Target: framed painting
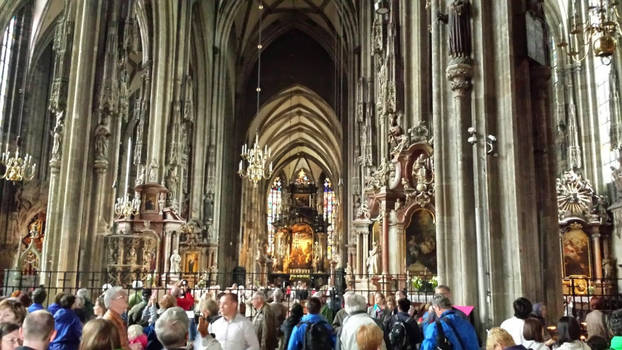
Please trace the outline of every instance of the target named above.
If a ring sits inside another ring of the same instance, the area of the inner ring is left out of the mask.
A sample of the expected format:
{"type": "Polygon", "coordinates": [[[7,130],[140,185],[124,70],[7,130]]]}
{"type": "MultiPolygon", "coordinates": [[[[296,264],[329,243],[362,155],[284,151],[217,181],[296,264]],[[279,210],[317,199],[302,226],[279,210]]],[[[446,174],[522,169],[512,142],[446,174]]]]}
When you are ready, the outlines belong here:
{"type": "Polygon", "coordinates": [[[195,251],[191,252],[186,252],[184,255],[184,272],[191,273],[196,273],[199,269],[199,253],[195,251]]]}
{"type": "Polygon", "coordinates": [[[406,229],[406,264],[407,268],[411,273],[424,274],[437,274],[436,236],[435,231],[435,220],[434,215],[430,210],[424,209],[418,209],[411,215],[410,223],[406,229]]]}
{"type": "Polygon", "coordinates": [[[570,229],[562,235],[561,249],[562,247],[563,273],[564,277],[584,277],[591,278],[590,244],[588,235],[582,230],[582,226],[579,224],[571,224],[570,229]]]}

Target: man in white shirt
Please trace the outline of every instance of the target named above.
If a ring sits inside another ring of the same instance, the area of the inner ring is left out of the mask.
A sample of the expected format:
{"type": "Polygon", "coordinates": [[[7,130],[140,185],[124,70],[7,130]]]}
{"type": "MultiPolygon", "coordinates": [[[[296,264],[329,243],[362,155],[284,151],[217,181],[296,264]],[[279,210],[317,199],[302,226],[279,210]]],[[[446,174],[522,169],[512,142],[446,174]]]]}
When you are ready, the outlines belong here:
{"type": "Polygon", "coordinates": [[[532,303],[527,299],[523,297],[520,297],[513,302],[513,307],[515,312],[513,317],[506,320],[501,323],[500,328],[504,329],[511,335],[514,340],[515,344],[522,345],[525,341],[523,334],[523,330],[526,318],[528,318],[532,310],[532,303]]]}
{"type": "Polygon", "coordinates": [[[259,350],[259,342],[252,323],[238,312],[238,300],[236,294],[228,293],[221,297],[219,306],[222,317],[210,325],[210,333],[214,333],[223,350],[259,350]]]}

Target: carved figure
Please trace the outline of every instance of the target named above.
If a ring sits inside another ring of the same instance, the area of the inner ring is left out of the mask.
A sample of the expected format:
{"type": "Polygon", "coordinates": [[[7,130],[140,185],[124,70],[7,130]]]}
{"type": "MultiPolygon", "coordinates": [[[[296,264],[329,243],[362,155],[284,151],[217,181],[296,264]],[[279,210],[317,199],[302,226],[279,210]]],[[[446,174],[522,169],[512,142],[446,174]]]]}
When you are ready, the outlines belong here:
{"type": "Polygon", "coordinates": [[[61,154],[61,150],[63,131],[63,112],[58,112],[56,118],[56,123],[53,130],[53,144],[51,154],[52,152],[51,159],[54,160],[60,160],[61,154]]]}
{"type": "Polygon", "coordinates": [[[616,260],[611,258],[604,258],[602,262],[603,276],[606,279],[615,279],[615,266],[616,260]]]}
{"type": "Polygon", "coordinates": [[[369,255],[367,259],[368,274],[373,275],[379,273],[379,264],[380,252],[380,248],[377,243],[378,242],[373,242],[373,245],[372,250],[369,251],[369,255]]]}
{"type": "Polygon", "coordinates": [[[135,248],[134,245],[132,245],[129,250],[128,255],[128,263],[131,265],[135,265],[137,261],[137,253],[135,248]]]}
{"type": "Polygon", "coordinates": [[[108,149],[108,142],[109,144],[108,138],[110,133],[106,125],[101,124],[96,127],[95,132],[95,158],[98,160],[103,160],[107,159],[108,149]]]}
{"type": "Polygon", "coordinates": [[[470,4],[467,0],[454,0],[450,6],[449,19],[449,48],[450,56],[456,58],[469,58],[471,54],[470,4]]]}
{"type": "Polygon", "coordinates": [[[170,258],[170,263],[169,272],[173,274],[175,273],[179,273],[180,271],[181,256],[179,255],[177,250],[174,250],[173,253],[170,258]]]}

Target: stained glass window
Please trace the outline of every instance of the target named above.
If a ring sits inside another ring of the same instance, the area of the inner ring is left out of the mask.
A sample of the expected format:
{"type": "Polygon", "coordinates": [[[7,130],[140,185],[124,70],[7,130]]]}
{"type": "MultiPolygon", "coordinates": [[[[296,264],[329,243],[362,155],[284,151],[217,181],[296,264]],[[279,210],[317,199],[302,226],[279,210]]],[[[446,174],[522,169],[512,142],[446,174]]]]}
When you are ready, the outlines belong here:
{"type": "Polygon", "coordinates": [[[282,182],[280,177],[276,177],[273,182],[272,186],[269,191],[267,201],[267,215],[268,237],[268,246],[269,252],[274,252],[274,241],[275,229],[272,224],[276,221],[281,213],[282,205],[282,182]]]}
{"type": "Polygon", "coordinates": [[[10,21],[2,36],[2,40],[0,43],[0,114],[0,128],[4,129],[4,123],[6,122],[7,102],[9,79],[9,70],[12,56],[13,46],[15,39],[17,22],[17,18],[15,15],[10,21]]]}
{"type": "Polygon", "coordinates": [[[326,178],[323,185],[323,214],[324,220],[327,225],[328,246],[327,253],[327,257],[329,260],[332,259],[332,244],[334,241],[334,230],[336,214],[336,204],[335,195],[334,191],[333,186],[329,178],[326,178]]]}

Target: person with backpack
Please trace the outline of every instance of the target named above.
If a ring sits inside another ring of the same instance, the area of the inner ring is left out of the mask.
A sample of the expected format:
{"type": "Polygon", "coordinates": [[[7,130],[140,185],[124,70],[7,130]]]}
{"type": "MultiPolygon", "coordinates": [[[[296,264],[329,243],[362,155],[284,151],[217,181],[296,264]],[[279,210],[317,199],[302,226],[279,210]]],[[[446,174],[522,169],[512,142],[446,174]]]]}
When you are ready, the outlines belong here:
{"type": "Polygon", "coordinates": [[[386,344],[392,349],[397,350],[405,350],[416,349],[416,345],[421,343],[423,337],[415,319],[408,314],[411,304],[408,299],[402,298],[397,301],[397,313],[385,322],[384,329],[384,336],[386,344]]]}
{"type": "Polygon", "coordinates": [[[469,321],[460,316],[452,309],[452,305],[449,299],[445,296],[437,293],[433,298],[432,303],[434,312],[438,318],[435,322],[427,326],[424,331],[424,339],[419,350],[447,350],[451,349],[456,350],[479,350],[479,342],[475,330],[469,321]]]}
{"type": "MultiPolygon", "coordinates": [[[[357,350],[359,349],[356,338],[359,328],[365,325],[373,325],[381,329],[376,322],[367,312],[367,304],[365,298],[361,295],[353,293],[347,293],[344,297],[345,305],[345,309],[349,316],[344,319],[340,335],[338,341],[340,341],[340,350],[357,350]]],[[[386,345],[383,341],[380,349],[386,349],[386,345]]]]}
{"type": "Polygon", "coordinates": [[[294,327],[287,348],[289,350],[329,350],[333,348],[335,344],[335,336],[332,328],[324,318],[320,315],[321,303],[320,299],[312,297],[307,303],[308,314],[302,317],[301,322],[294,327]]]}

